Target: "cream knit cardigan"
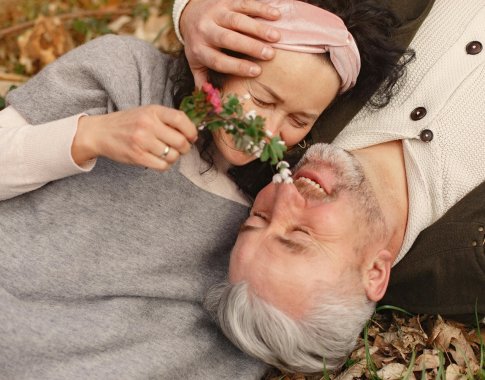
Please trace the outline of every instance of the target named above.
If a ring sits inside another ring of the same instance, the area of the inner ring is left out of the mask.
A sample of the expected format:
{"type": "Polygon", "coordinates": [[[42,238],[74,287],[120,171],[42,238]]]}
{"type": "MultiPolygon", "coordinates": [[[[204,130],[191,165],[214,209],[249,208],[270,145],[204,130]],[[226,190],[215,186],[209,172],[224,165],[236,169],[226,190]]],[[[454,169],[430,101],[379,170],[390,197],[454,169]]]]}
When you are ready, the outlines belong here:
{"type": "MultiPolygon", "coordinates": [[[[363,109],[337,137],[334,143],[349,151],[397,139],[403,139],[409,198],[409,215],[404,242],[395,264],[404,257],[420,232],[433,223],[470,191],[485,180],[485,0],[436,0],[434,7],[411,43],[416,52],[416,60],[408,66],[408,72],[400,91],[384,109],[377,111],[363,109]],[[466,47],[472,41],[482,42],[483,50],[475,55],[468,54],[466,47]],[[421,120],[413,121],[410,116],[416,107],[424,107],[428,112],[421,120]],[[431,130],[434,136],[430,143],[420,140],[420,133],[426,129],[431,130]]],[[[485,199],[476,206],[485,207],[485,199]]]]}

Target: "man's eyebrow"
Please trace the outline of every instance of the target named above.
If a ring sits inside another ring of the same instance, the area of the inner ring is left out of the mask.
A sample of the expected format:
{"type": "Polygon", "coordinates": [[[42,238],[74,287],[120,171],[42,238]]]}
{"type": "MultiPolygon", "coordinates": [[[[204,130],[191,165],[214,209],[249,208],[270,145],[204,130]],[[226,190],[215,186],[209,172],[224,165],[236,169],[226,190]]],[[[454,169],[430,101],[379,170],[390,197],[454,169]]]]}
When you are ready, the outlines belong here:
{"type": "MultiPolygon", "coordinates": [[[[284,103],[284,101],[273,89],[266,85],[258,81],[254,81],[271,95],[274,98],[281,103],[284,103]]],[[[297,112],[296,114],[303,116],[310,119],[317,119],[319,115],[317,114],[309,113],[305,112],[301,111],[303,112],[297,112]]]]}
{"type": "Polygon", "coordinates": [[[260,227],[250,226],[252,225],[242,224],[238,232],[239,234],[245,232],[258,230],[259,228],[260,227]]]}
{"type": "Polygon", "coordinates": [[[290,239],[285,238],[282,236],[276,236],[276,240],[281,244],[285,246],[292,251],[293,254],[302,254],[308,247],[307,245],[290,239]]]}

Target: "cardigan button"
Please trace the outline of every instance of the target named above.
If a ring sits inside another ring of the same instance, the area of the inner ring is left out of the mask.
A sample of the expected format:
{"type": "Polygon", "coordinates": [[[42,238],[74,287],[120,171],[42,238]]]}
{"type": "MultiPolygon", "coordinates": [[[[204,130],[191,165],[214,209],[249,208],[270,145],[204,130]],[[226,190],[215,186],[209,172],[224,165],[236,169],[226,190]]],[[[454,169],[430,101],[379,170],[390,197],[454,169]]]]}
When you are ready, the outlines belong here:
{"type": "Polygon", "coordinates": [[[480,53],[482,51],[483,47],[481,42],[477,41],[473,41],[469,43],[468,43],[466,47],[466,50],[467,54],[472,55],[476,55],[480,53]]]}
{"type": "Polygon", "coordinates": [[[421,131],[420,135],[420,139],[424,142],[428,142],[432,141],[434,136],[432,131],[428,129],[425,129],[421,131]]]}
{"type": "Polygon", "coordinates": [[[473,247],[475,247],[479,244],[478,243],[477,241],[473,241],[472,244],[473,247]]]}
{"type": "Polygon", "coordinates": [[[417,121],[420,120],[426,116],[427,112],[426,108],[422,107],[417,107],[411,112],[410,116],[413,121],[417,121]]]}
{"type": "Polygon", "coordinates": [[[481,225],[478,229],[479,232],[483,232],[484,231],[484,227],[482,226],[481,225]]]}

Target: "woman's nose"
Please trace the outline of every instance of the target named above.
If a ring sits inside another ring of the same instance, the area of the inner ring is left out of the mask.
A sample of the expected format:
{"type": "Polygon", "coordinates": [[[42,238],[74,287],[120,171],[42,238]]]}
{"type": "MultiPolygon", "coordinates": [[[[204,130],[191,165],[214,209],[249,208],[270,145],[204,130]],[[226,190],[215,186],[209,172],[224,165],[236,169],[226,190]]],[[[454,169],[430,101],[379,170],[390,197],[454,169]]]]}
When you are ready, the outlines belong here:
{"type": "Polygon", "coordinates": [[[265,117],[266,121],[265,122],[265,131],[269,131],[272,136],[280,136],[282,127],[283,126],[284,118],[283,116],[276,113],[272,113],[272,114],[265,117]]]}

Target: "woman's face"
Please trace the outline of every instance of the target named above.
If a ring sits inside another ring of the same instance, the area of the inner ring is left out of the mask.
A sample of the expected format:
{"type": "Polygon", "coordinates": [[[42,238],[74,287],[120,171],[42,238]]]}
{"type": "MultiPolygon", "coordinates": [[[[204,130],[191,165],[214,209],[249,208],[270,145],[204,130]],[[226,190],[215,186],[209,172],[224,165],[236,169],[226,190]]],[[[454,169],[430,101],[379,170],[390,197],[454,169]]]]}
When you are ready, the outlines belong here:
{"type": "MultiPolygon", "coordinates": [[[[295,145],[305,137],[312,127],[318,117],[329,105],[337,95],[341,83],[340,78],[330,61],[321,55],[294,52],[277,49],[274,59],[270,61],[258,62],[262,68],[262,72],[259,77],[250,79],[238,77],[228,77],[223,88],[225,94],[235,94],[242,97],[248,94],[251,99],[244,101],[244,107],[245,112],[253,110],[265,119],[265,128],[285,141],[288,147],[295,145]]],[[[230,135],[219,129],[214,134],[214,140],[217,147],[227,161],[236,166],[246,164],[256,158],[246,154],[236,149],[230,135]]]]}

